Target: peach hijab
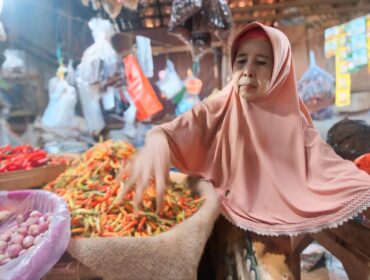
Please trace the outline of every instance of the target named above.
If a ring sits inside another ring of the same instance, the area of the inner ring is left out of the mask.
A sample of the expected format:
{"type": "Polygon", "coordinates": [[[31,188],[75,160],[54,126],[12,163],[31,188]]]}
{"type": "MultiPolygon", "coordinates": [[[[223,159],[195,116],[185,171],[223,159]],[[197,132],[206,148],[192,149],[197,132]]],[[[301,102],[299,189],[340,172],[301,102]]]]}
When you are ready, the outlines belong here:
{"type": "Polygon", "coordinates": [[[294,235],[306,232],[316,232],[325,228],[338,226],[370,206],[370,176],[359,170],[352,162],[341,159],[321,138],[312,124],[311,118],[298,95],[290,45],[287,37],[278,30],[255,22],[246,26],[235,39],[232,48],[232,56],[235,57],[237,43],[247,32],[258,27],[263,29],[272,43],[274,59],[273,72],[269,90],[266,96],[254,102],[248,102],[237,95],[229,84],[224,88],[219,96],[204,102],[173,121],[156,127],[154,130],[161,130],[167,137],[170,150],[172,164],[185,173],[202,177],[212,182],[218,193],[222,204],[222,213],[230,222],[243,229],[266,235],[294,235]]]}

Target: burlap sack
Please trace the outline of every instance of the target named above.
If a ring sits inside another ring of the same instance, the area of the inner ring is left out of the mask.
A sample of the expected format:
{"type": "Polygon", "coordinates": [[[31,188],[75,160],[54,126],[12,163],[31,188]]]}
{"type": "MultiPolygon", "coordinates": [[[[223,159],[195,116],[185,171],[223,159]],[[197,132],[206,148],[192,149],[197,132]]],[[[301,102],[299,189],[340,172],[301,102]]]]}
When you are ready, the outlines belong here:
{"type": "Polygon", "coordinates": [[[168,231],[157,236],[144,238],[126,237],[71,239],[68,249],[68,251],[76,260],[85,265],[95,273],[107,280],[113,280],[117,279],[124,280],[168,279],[172,280],[176,279],[196,279],[198,265],[206,242],[212,230],[215,221],[219,213],[219,204],[217,195],[213,188],[212,184],[205,181],[198,181],[191,186],[201,195],[207,198],[202,206],[192,217],[168,231]]]}

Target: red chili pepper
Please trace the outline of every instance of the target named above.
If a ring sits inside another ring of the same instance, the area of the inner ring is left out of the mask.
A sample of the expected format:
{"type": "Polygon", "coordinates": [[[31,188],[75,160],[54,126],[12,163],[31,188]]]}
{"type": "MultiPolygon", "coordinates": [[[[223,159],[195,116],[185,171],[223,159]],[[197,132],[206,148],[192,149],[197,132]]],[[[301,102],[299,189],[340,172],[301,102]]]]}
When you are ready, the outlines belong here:
{"type": "Polygon", "coordinates": [[[147,218],[146,217],[145,215],[141,220],[137,228],[139,230],[137,231],[142,231],[142,230],[147,218]]]}

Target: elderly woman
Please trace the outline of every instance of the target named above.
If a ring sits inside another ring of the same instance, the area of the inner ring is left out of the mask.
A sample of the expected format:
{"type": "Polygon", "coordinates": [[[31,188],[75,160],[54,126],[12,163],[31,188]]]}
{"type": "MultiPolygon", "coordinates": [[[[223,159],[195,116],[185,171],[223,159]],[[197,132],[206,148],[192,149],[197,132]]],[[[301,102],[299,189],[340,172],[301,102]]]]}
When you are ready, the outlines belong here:
{"type": "MultiPolygon", "coordinates": [[[[158,192],[157,205],[161,205],[169,168],[172,165],[187,174],[200,177],[211,182],[218,193],[222,206],[222,213],[229,223],[235,238],[227,238],[228,254],[233,260],[234,267],[238,263],[235,275],[251,274],[260,279],[261,270],[255,269],[257,260],[253,254],[260,250],[248,243],[252,234],[273,236],[288,235],[319,231],[326,228],[335,227],[354,217],[370,205],[370,177],[364,172],[359,170],[352,162],[341,159],[328,145],[321,140],[319,134],[313,126],[310,116],[298,96],[290,43],[285,35],[277,29],[257,23],[250,23],[236,37],[231,48],[233,80],[224,88],[219,96],[201,103],[190,111],[171,122],[156,127],[148,133],[145,146],[138,154],[132,165],[132,179],[137,190],[136,201],[140,202],[142,192],[151,176],[155,178],[158,192]],[[239,263],[247,260],[244,269],[239,263]],[[231,246],[232,241],[239,246],[231,246]]],[[[225,276],[233,275],[230,270],[225,276]]]]}

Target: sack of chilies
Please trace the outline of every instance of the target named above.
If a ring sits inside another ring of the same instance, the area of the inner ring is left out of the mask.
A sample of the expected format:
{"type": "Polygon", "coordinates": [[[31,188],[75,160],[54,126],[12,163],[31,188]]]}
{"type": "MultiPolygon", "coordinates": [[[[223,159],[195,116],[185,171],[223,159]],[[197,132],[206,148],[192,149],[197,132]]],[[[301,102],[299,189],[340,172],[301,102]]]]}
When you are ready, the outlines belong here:
{"type": "Polygon", "coordinates": [[[198,266],[204,248],[207,240],[211,232],[215,221],[219,214],[219,204],[218,197],[211,183],[203,180],[190,184],[194,191],[204,198],[204,202],[200,208],[190,217],[167,231],[154,236],[144,237],[106,237],[72,238],[68,247],[68,253],[75,259],[105,280],[132,280],[153,279],[170,280],[174,279],[179,280],[189,280],[196,279],[198,266]]]}

